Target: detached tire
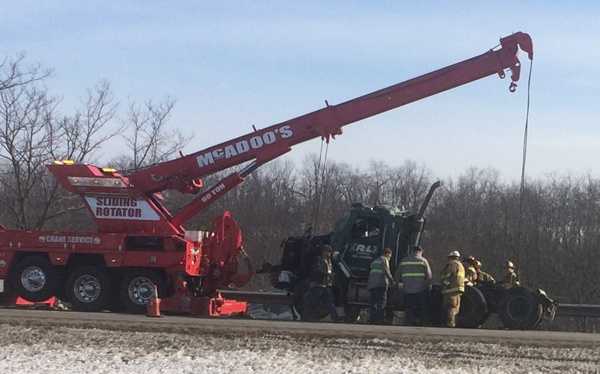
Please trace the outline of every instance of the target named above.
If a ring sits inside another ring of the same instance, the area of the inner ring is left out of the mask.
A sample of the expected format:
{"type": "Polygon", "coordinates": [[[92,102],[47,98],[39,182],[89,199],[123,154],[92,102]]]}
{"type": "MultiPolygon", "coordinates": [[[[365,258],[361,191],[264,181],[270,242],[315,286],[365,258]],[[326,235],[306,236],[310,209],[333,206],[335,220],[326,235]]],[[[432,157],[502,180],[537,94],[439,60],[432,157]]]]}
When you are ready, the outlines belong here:
{"type": "Polygon", "coordinates": [[[518,329],[523,330],[536,328],[541,320],[543,313],[543,308],[537,295],[530,289],[523,287],[518,287],[508,290],[500,311],[500,318],[505,328],[512,329],[518,329]]]}
{"type": "Polygon", "coordinates": [[[154,288],[155,284],[157,286],[159,298],[166,294],[166,283],[162,276],[156,272],[143,269],[138,270],[134,270],[130,272],[122,278],[119,289],[119,297],[121,306],[129,313],[140,314],[145,313],[147,306],[153,295],[154,288]]]}
{"type": "Polygon", "coordinates": [[[73,310],[91,312],[97,312],[107,308],[111,299],[111,284],[110,277],[105,268],[95,266],[82,266],[74,270],[68,277],[65,288],[65,294],[71,303],[73,310]]]}
{"type": "Polygon", "coordinates": [[[457,316],[457,326],[463,328],[478,328],[485,322],[489,315],[488,306],[485,298],[482,292],[477,288],[469,286],[465,286],[465,291],[461,297],[461,303],[459,313],[457,316]]]}
{"type": "Polygon", "coordinates": [[[12,269],[9,278],[11,289],[19,296],[31,302],[42,302],[56,295],[59,282],[59,275],[57,270],[49,261],[45,256],[28,256],[18,261],[12,269]]]}

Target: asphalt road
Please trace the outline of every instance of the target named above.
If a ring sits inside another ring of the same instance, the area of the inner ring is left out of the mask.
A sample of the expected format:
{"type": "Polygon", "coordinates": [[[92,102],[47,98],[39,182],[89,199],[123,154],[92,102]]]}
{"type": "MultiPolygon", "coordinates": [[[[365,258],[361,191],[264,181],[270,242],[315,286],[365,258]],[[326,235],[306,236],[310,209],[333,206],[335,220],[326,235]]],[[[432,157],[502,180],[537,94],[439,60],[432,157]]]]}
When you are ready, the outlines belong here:
{"type": "Polygon", "coordinates": [[[458,329],[392,326],[379,326],[359,324],[318,323],[258,320],[227,318],[202,318],[183,316],[166,316],[154,318],[144,316],[113,313],[82,313],[78,312],[12,309],[0,309],[0,323],[25,326],[61,326],[77,328],[92,328],[108,330],[192,334],[218,333],[248,335],[294,335],[318,337],[374,338],[394,340],[427,339],[437,341],[451,339],[467,341],[501,342],[547,346],[600,346],[600,334],[564,332],[491,330],[477,329],[458,329]]]}

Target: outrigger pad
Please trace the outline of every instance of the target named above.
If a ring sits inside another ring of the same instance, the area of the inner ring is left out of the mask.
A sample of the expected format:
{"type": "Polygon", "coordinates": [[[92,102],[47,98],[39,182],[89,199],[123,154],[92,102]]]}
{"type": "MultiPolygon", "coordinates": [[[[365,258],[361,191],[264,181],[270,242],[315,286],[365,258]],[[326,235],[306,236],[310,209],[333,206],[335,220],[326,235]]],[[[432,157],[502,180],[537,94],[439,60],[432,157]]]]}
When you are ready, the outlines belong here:
{"type": "Polygon", "coordinates": [[[8,307],[27,308],[33,308],[56,309],[58,306],[58,300],[56,297],[52,297],[46,300],[38,302],[33,302],[19,296],[10,294],[3,297],[0,305],[8,307]]]}

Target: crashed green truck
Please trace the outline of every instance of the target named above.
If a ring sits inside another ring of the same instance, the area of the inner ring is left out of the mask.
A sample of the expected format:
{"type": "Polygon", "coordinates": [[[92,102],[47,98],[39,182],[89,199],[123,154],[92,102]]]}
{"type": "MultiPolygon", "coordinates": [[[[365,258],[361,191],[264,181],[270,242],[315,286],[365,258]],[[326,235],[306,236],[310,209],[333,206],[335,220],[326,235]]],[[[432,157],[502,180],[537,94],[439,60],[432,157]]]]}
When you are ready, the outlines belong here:
{"type": "MultiPolygon", "coordinates": [[[[380,206],[370,207],[355,203],[346,216],[339,220],[332,232],[322,235],[307,234],[302,236],[290,237],[282,242],[281,264],[266,267],[274,286],[290,292],[295,310],[303,320],[320,320],[328,315],[327,305],[322,304],[321,287],[310,287],[311,270],[320,253],[322,245],[327,244],[333,246],[334,282],[333,288],[336,306],[343,308],[346,322],[358,322],[361,312],[368,308],[369,291],[366,286],[371,262],[382,254],[384,248],[392,249],[390,267],[393,274],[403,257],[420,244],[425,227],[424,213],[435,190],[441,184],[437,181],[431,187],[418,212],[413,212],[380,206]]],[[[457,317],[457,326],[465,328],[475,328],[484,324],[491,314],[496,313],[506,329],[536,329],[544,319],[553,320],[558,306],[542,289],[520,286],[508,288],[497,282],[482,282],[471,286],[467,285],[461,301],[460,313],[457,317]]],[[[440,324],[442,313],[441,285],[435,284],[430,289],[430,323],[435,326],[440,324]]],[[[390,287],[386,316],[391,317],[395,311],[404,311],[404,301],[402,288],[390,287]]]]}

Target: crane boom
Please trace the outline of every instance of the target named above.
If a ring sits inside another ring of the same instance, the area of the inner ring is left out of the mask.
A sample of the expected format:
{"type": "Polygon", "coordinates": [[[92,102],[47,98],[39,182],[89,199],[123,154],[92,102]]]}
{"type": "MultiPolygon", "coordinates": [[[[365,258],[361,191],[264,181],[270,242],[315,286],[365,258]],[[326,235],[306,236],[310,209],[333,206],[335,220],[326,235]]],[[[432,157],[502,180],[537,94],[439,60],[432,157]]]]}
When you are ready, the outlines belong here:
{"type": "Polygon", "coordinates": [[[181,158],[140,170],[130,175],[131,181],[146,192],[156,192],[169,188],[169,179],[175,176],[181,179],[188,179],[202,177],[253,159],[269,159],[289,151],[289,147],[317,137],[329,138],[341,134],[341,127],[430,96],[497,73],[503,78],[505,69],[512,69],[511,90],[515,87],[515,82],[519,80],[520,65],[517,55],[519,46],[533,58],[532,43],[528,34],[519,32],[501,39],[500,48],[432,72],[336,105],[332,105],[287,121],[259,130],[208,148],[181,158]]]}
{"type": "MultiPolygon", "coordinates": [[[[528,54],[529,59],[533,58],[532,40],[527,33],[518,32],[500,39],[500,47],[469,59],[336,105],[330,105],[310,113],[258,130],[180,158],[149,166],[125,176],[118,174],[107,175],[101,169],[85,164],[88,170],[81,175],[74,185],[71,171],[79,165],[51,165],[50,169],[67,189],[80,194],[87,199],[92,195],[120,192],[141,200],[139,204],[151,210],[152,232],[181,232],[181,225],[228,191],[242,182],[247,175],[261,165],[290,151],[294,145],[319,137],[327,141],[342,133],[342,127],[355,122],[494,74],[504,78],[506,69],[511,71],[510,92],[514,91],[520,76],[520,63],[517,55],[520,48],[528,54]],[[162,191],[170,189],[193,193],[199,192],[201,187],[200,178],[249,161],[253,161],[240,171],[232,173],[213,186],[207,189],[175,215],[171,215],[160,202],[156,194],[162,191]],[[104,179],[101,184],[82,179],[95,177],[104,179]],[[113,182],[107,182],[105,178],[113,178],[113,182]]],[[[101,230],[119,230],[118,216],[103,216],[103,221],[95,214],[101,230]]],[[[111,213],[103,207],[98,208],[98,199],[95,205],[89,201],[91,212],[111,213]]],[[[140,225],[142,229],[148,225],[140,225]]]]}

